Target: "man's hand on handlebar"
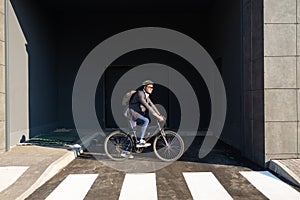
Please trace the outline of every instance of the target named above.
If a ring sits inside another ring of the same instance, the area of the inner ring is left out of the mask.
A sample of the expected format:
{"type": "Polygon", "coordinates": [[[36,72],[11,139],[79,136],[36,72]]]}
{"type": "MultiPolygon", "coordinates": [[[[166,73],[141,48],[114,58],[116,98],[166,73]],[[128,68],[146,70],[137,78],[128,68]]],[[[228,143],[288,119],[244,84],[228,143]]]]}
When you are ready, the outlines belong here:
{"type": "Polygon", "coordinates": [[[159,122],[164,122],[165,121],[165,117],[161,115],[160,114],[157,118],[159,122]]]}

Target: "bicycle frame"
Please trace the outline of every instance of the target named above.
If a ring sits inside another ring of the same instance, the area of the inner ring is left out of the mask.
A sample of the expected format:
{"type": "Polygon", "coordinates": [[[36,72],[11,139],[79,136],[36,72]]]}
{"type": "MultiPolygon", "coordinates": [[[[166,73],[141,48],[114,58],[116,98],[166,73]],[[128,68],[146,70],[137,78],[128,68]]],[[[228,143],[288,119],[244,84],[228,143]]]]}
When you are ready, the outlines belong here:
{"type": "MultiPolygon", "coordinates": [[[[173,131],[169,130],[165,130],[162,124],[157,120],[157,126],[152,127],[149,135],[147,135],[147,138],[143,138],[148,142],[150,138],[154,138],[153,143],[153,151],[157,158],[164,161],[174,161],[180,158],[184,151],[184,142],[180,136],[180,135],[173,131]]],[[[141,153],[146,147],[136,147],[137,141],[137,132],[134,127],[130,127],[132,128],[128,132],[124,132],[121,130],[119,130],[112,132],[106,137],[104,147],[106,153],[111,159],[116,160],[122,160],[127,158],[123,156],[122,157],[121,152],[122,151],[137,153],[141,153]]]]}
{"type": "MultiPolygon", "coordinates": [[[[169,145],[166,139],[165,135],[164,128],[163,129],[159,121],[157,120],[156,119],[157,124],[157,128],[151,133],[150,133],[149,137],[145,138],[146,142],[150,140],[153,136],[160,134],[161,134],[163,138],[166,145],[169,146],[169,145]]],[[[131,138],[135,145],[136,141],[136,138],[138,138],[137,135],[137,131],[132,128],[132,130],[129,130],[128,134],[131,138]],[[135,140],[134,138],[135,136],[135,140]],[[134,134],[131,134],[132,133],[134,134]]]]}

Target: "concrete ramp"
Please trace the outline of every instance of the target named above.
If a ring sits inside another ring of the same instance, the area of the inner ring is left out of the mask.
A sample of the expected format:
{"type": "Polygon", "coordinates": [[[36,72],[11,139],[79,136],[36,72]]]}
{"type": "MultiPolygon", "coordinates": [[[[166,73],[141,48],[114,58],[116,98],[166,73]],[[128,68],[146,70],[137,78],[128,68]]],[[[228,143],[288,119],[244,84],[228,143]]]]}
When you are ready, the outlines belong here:
{"type": "Polygon", "coordinates": [[[269,169],[280,176],[286,179],[297,186],[300,187],[300,159],[286,159],[284,160],[271,160],[269,164],[269,169]]]}

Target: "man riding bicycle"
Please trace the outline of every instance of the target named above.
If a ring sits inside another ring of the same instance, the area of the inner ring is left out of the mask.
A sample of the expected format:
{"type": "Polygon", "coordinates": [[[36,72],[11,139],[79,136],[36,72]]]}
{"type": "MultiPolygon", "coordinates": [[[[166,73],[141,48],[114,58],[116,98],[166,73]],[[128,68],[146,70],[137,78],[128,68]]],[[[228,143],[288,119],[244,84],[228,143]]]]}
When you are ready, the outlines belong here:
{"type": "Polygon", "coordinates": [[[144,139],[145,133],[149,123],[149,112],[154,116],[161,122],[164,121],[164,117],[160,114],[158,110],[151,100],[149,96],[152,92],[153,90],[154,84],[151,80],[147,80],[143,82],[141,87],[133,94],[129,101],[129,106],[126,115],[129,119],[132,128],[136,127],[137,123],[141,125],[140,133],[139,134],[140,140],[137,142],[136,147],[147,147],[151,145],[150,143],[146,143],[144,139]]]}
{"type": "Polygon", "coordinates": [[[113,160],[123,160],[127,158],[134,158],[131,152],[142,153],[143,147],[147,147],[151,145],[150,143],[146,143],[151,137],[155,136],[153,143],[153,152],[161,161],[174,161],[180,158],[184,151],[184,141],[178,133],[170,130],[164,130],[163,125],[159,122],[164,122],[165,118],[160,113],[149,97],[153,90],[154,82],[147,80],[142,83],[142,86],[135,90],[128,91],[123,98],[122,105],[127,106],[124,114],[129,120],[132,129],[134,129],[137,124],[142,126],[138,134],[136,134],[135,130],[130,130],[127,132],[120,130],[113,131],[107,136],[104,142],[104,148],[107,156],[113,160]],[[157,118],[157,129],[145,137],[145,133],[150,121],[149,113],[157,118]]]}

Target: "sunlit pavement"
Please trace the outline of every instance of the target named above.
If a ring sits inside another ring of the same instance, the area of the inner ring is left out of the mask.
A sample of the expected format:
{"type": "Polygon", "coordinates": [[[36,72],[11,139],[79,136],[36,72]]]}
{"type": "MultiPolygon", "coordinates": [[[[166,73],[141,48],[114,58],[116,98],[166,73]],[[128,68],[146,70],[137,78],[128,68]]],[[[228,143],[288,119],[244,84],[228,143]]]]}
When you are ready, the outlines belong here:
{"type": "Polygon", "coordinates": [[[271,199],[274,195],[278,197],[290,195],[289,199],[298,198],[300,194],[298,188],[290,186],[275,177],[269,172],[241,157],[234,149],[222,143],[218,143],[210,154],[202,159],[198,159],[198,153],[201,142],[198,138],[186,152],[181,159],[163,168],[152,172],[142,173],[142,169],[134,173],[126,173],[107,166],[106,162],[131,168],[141,163],[148,167],[147,163],[161,163],[158,159],[143,157],[143,154],[134,154],[135,158],[120,162],[110,161],[102,152],[94,153],[86,152],[74,161],[48,182],[31,195],[28,199],[39,199],[72,198],[74,194],[78,199],[126,199],[130,198],[135,199],[141,198],[146,199],[197,199],[203,197],[206,199],[214,199],[221,195],[225,199],[271,199]],[[264,180],[274,188],[279,186],[281,190],[276,190],[272,193],[260,185],[264,180]],[[262,177],[262,181],[255,183],[251,182],[251,177],[262,177]],[[276,195],[275,191],[283,191],[276,195]],[[286,191],[282,189],[286,187],[286,191]]]}

